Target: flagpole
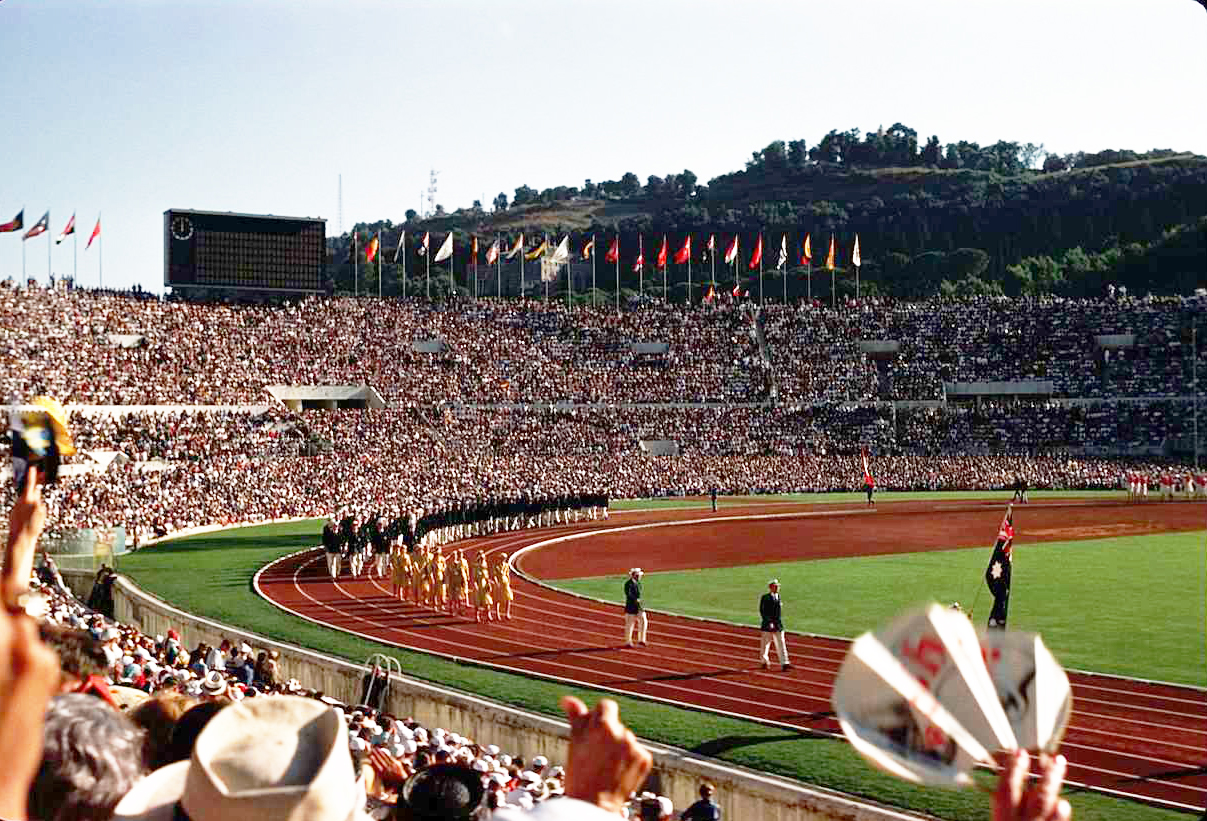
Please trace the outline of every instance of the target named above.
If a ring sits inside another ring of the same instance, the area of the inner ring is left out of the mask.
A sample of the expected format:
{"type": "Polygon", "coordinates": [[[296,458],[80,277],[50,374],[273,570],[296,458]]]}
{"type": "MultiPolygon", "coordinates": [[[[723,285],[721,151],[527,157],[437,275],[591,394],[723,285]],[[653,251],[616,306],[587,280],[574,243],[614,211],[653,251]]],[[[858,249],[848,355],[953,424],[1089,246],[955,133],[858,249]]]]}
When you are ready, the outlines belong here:
{"type": "Polygon", "coordinates": [[[811,258],[806,262],[807,272],[807,301],[811,304],[812,300],[811,295],[811,258]]]}
{"type": "Polygon", "coordinates": [[[572,254],[567,257],[567,307],[570,308],[572,300],[572,283],[571,268],[573,259],[572,254]]]}
{"type": "Polygon", "coordinates": [[[25,287],[28,281],[26,270],[26,244],[27,240],[22,236],[22,274],[21,287],[25,287]]]}
{"type": "Polygon", "coordinates": [[[400,242],[402,265],[402,279],[401,296],[405,301],[407,293],[407,275],[406,264],[407,250],[405,246],[405,230],[403,230],[400,238],[400,242]]]}
{"type": "Polygon", "coordinates": [[[527,253],[523,246],[523,236],[521,233],[521,240],[519,253],[520,261],[520,285],[519,294],[521,301],[524,297],[525,283],[524,268],[524,264],[527,253]]]}
{"type": "MultiPolygon", "coordinates": [[[[669,254],[669,248],[667,248],[668,254],[668,259],[665,260],[663,266],[664,292],[664,302],[669,303],[668,282],[669,254]]],[[[664,247],[667,247],[667,239],[664,234],[664,247]]]]}
{"type": "Polygon", "coordinates": [[[78,252],[78,231],[75,231],[73,225],[73,285],[77,282],[78,278],[77,264],[78,252]]]}
{"type": "MultiPolygon", "coordinates": [[[[786,307],[788,303],[787,296],[787,260],[785,259],[783,264],[780,268],[783,290],[783,303],[786,307]]],[[[781,249],[785,248],[786,239],[782,241],[781,249]]]]}
{"type": "Polygon", "coordinates": [[[619,234],[618,230],[616,236],[617,250],[615,264],[616,288],[615,292],[616,308],[618,313],[620,312],[621,290],[619,275],[620,268],[619,255],[619,234]]]}
{"type": "Polygon", "coordinates": [[[376,251],[378,266],[379,292],[378,296],[380,300],[383,294],[382,287],[382,267],[383,263],[382,259],[383,255],[381,243],[381,232],[379,228],[378,235],[378,245],[376,251]]]}
{"type": "Polygon", "coordinates": [[[639,267],[639,296],[643,299],[644,293],[644,271],[643,248],[643,236],[639,234],[639,256],[638,258],[640,262],[639,267]]]}
{"type": "Polygon", "coordinates": [[[430,247],[430,235],[428,235],[429,241],[428,246],[425,250],[424,259],[425,257],[425,281],[426,297],[430,303],[431,298],[430,289],[430,267],[431,255],[432,255],[430,247]]]}
{"type": "Polygon", "coordinates": [[[52,247],[50,227],[50,221],[48,217],[47,222],[47,228],[46,232],[48,247],[48,272],[47,285],[51,285],[52,269],[52,264],[51,260],[52,256],[52,247]]]}
{"type": "Polygon", "coordinates": [[[710,250],[709,256],[710,256],[711,271],[710,276],[710,286],[712,287],[715,295],[715,285],[716,287],[715,271],[716,243],[714,238],[713,246],[710,250]]]}
{"type": "Polygon", "coordinates": [[[498,250],[496,254],[497,274],[497,290],[496,295],[497,299],[501,300],[501,272],[502,250],[500,243],[500,235],[497,231],[496,236],[496,246],[498,250]]]}
{"type": "Polygon", "coordinates": [[[544,283],[545,298],[545,302],[549,303],[549,283],[545,276],[544,264],[549,255],[548,248],[548,236],[547,232],[543,236],[543,244],[544,250],[542,258],[542,279],[544,283]]]}
{"type": "Polygon", "coordinates": [[[692,299],[692,273],[691,266],[694,249],[691,248],[690,243],[690,233],[689,235],[688,272],[687,285],[686,304],[689,306],[693,304],[692,299]]]}
{"type": "Polygon", "coordinates": [[[353,234],[353,246],[354,268],[354,297],[358,297],[358,266],[359,260],[356,245],[357,234],[354,229],[353,234]]]}
{"type": "MultiPolygon", "coordinates": [[[[97,238],[99,239],[98,248],[98,281],[99,287],[103,288],[103,233],[97,238]]],[[[99,222],[99,214],[98,216],[98,224],[99,222]]]]}
{"type": "Polygon", "coordinates": [[[478,287],[479,287],[478,282],[479,277],[478,268],[477,252],[472,241],[471,242],[471,252],[473,264],[473,268],[474,286],[473,290],[474,294],[474,301],[477,302],[479,298],[478,287]]]}
{"type": "Polygon", "coordinates": [[[595,235],[593,232],[591,241],[592,281],[592,308],[596,308],[597,300],[596,273],[596,258],[595,235]]]}

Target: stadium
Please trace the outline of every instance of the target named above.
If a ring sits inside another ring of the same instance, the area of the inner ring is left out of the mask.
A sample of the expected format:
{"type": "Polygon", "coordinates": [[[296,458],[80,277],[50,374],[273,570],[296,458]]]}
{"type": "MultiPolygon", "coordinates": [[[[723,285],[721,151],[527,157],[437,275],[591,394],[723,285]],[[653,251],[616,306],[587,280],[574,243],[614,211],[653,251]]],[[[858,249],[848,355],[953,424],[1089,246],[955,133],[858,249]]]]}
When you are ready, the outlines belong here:
{"type": "MultiPolygon", "coordinates": [[[[0,288],[6,396],[52,395],[64,405],[76,450],[46,493],[45,542],[60,570],[36,573],[60,625],[117,634],[100,671],[114,688],[246,700],[246,690],[303,692],[346,709],[358,755],[381,749],[414,768],[417,750],[489,767],[515,802],[560,790],[500,761],[568,762],[557,697],[616,698],[624,721],[656,754],[645,788],[685,807],[708,780],[729,817],[987,818],[988,795],[917,787],[876,773],[841,740],[828,692],[852,638],[922,601],[959,602],[980,628],[992,602],[982,577],[1006,504],[1017,499],[1012,627],[1041,633],[1071,677],[1075,709],[1061,750],[1070,761],[1065,790],[1081,818],[1170,818],[1202,811],[1207,793],[1202,542],[1206,487],[1198,463],[1197,369],[1207,362],[1195,340],[1207,297],[931,301],[780,305],[728,299],[704,306],[638,300],[621,311],[532,300],[440,300],[303,296],[282,304],[242,304],[11,284],[0,288]],[[484,554],[509,577],[510,618],[479,621],[443,596],[407,598],[371,563],[378,535],[392,559],[422,544],[444,556],[484,554]],[[759,668],[758,599],[772,576],[782,581],[791,671],[759,668]],[[644,568],[649,645],[625,645],[623,582],[631,567],[644,568]],[[364,565],[331,574],[323,561],[323,522],[349,523],[343,559],[363,552],[364,565]],[[398,674],[383,694],[366,687],[376,666],[398,674]],[[376,720],[352,716],[378,697],[376,720]]],[[[389,773],[365,764],[388,794],[389,773]]]]}

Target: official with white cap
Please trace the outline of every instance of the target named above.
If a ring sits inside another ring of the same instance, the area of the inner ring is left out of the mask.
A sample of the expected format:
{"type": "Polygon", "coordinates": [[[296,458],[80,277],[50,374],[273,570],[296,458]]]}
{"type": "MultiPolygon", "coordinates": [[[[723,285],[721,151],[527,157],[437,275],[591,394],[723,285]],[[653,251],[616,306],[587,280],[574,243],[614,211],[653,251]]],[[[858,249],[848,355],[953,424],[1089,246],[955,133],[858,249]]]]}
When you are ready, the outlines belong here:
{"type": "Polygon", "coordinates": [[[761,633],[761,643],[760,654],[763,669],[769,669],[769,650],[772,644],[775,644],[778,659],[784,671],[791,669],[787,652],[782,619],[782,605],[779,593],[780,586],[777,578],[768,582],[769,591],[763,595],[760,601],[761,633]]]}

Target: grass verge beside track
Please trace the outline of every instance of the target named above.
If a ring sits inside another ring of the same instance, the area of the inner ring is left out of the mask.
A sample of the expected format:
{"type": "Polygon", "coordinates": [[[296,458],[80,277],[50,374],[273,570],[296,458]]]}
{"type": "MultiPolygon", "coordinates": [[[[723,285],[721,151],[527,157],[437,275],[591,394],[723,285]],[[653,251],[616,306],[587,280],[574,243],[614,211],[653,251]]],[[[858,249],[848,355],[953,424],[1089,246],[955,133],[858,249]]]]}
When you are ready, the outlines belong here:
{"type": "MultiPolygon", "coordinates": [[[[403,651],[321,627],[281,611],[255,595],[250,582],[256,570],[273,559],[319,542],[321,521],[251,527],[170,541],[121,558],[119,569],[144,588],[183,610],[358,663],[373,652],[387,652],[399,658],[406,674],[542,714],[559,715],[557,700],[570,691],[591,703],[607,694],[493,671],[414,652],[403,651]]],[[[982,821],[992,816],[988,796],[977,791],[955,792],[915,787],[870,769],[844,741],[813,738],[778,729],[690,710],[672,708],[628,697],[618,697],[623,720],[640,736],[740,765],[955,821],[982,821]]],[[[1187,816],[1099,795],[1075,793],[1069,796],[1079,821],[1173,821],[1187,816]]]]}

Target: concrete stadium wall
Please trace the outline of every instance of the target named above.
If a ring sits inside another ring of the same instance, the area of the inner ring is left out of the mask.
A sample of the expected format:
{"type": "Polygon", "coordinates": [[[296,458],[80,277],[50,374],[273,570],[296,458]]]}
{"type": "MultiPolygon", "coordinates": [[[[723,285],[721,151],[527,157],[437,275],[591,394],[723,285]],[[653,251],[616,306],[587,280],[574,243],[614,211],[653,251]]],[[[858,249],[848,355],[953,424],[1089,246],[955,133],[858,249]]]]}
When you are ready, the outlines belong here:
{"type": "MultiPolygon", "coordinates": [[[[698,797],[698,785],[705,780],[715,783],[725,818],[776,821],[914,821],[924,817],[854,800],[846,796],[697,756],[679,749],[643,742],[654,756],[654,767],[646,788],[671,798],[678,814],[698,797]]],[[[442,727],[531,757],[541,753],[554,762],[566,762],[569,728],[566,723],[411,678],[394,676],[387,710],[397,716],[410,716],[429,728],[442,727]]],[[[164,635],[170,627],[178,630],[187,649],[202,641],[216,645],[224,638],[250,643],[256,650],[278,649],[282,674],[349,705],[358,702],[363,668],[345,661],[196,616],[170,606],[121,577],[114,588],[115,618],[150,635],[164,635]]],[[[64,579],[80,599],[86,599],[94,578],[88,571],[64,571],[64,579]]]]}

